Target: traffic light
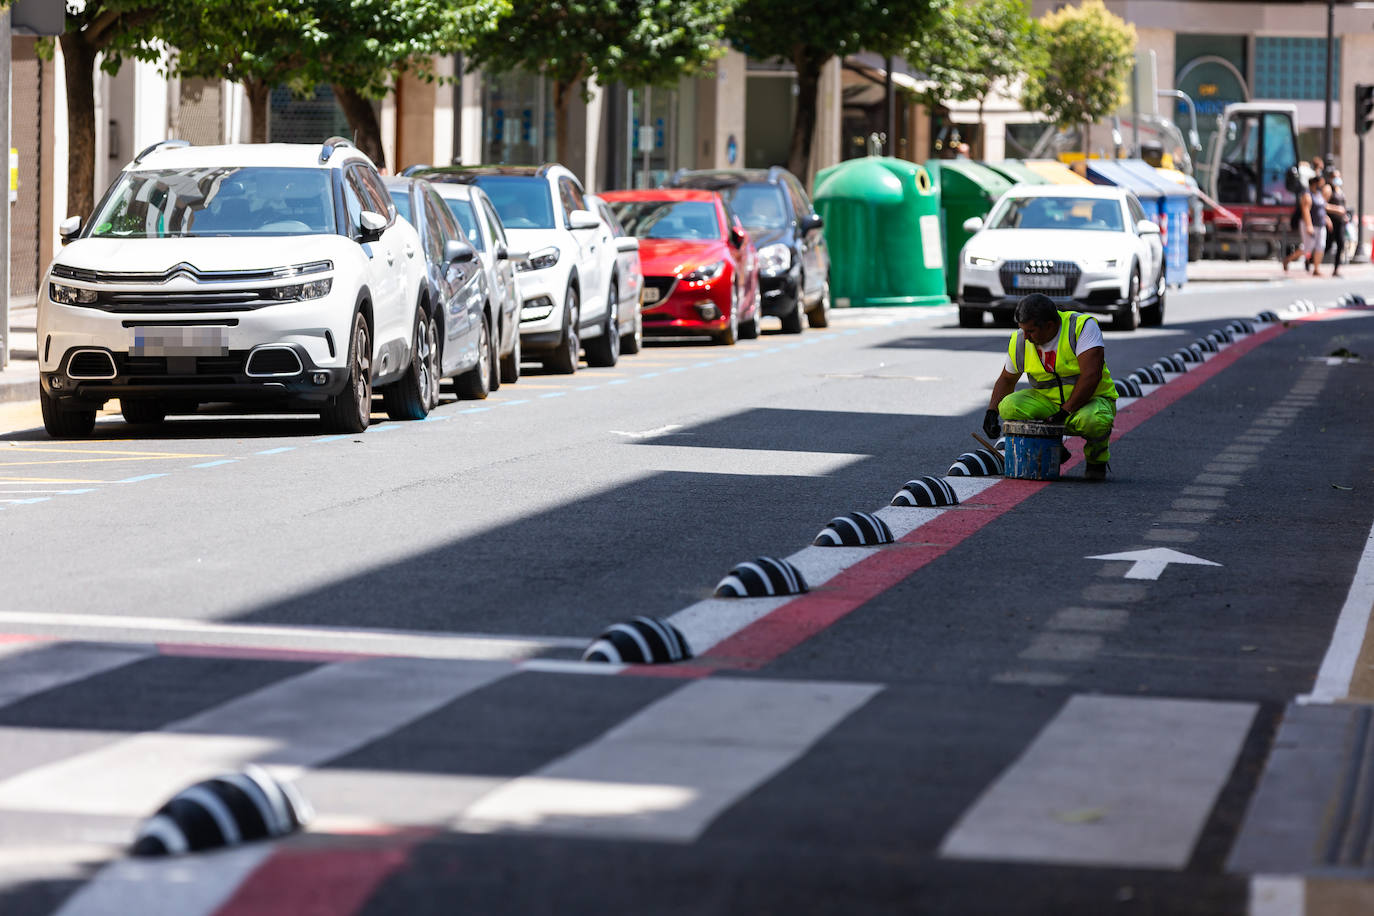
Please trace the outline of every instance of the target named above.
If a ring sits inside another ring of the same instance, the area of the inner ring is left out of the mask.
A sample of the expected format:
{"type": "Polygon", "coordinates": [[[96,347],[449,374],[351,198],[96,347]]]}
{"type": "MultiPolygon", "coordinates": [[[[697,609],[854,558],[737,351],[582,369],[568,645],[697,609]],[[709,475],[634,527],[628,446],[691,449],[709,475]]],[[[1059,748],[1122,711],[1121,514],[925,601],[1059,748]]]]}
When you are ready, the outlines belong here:
{"type": "Polygon", "coordinates": [[[1356,117],[1354,127],[1357,134],[1362,135],[1368,132],[1374,124],[1374,84],[1356,84],[1355,89],[1355,101],[1356,117]]]}

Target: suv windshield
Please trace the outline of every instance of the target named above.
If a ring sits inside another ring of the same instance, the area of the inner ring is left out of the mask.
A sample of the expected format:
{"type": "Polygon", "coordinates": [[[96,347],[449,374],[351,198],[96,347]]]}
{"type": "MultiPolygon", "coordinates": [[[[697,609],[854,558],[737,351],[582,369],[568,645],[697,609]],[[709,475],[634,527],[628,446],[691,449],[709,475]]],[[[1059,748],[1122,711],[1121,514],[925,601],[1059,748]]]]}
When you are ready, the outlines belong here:
{"type": "Polygon", "coordinates": [[[1009,198],[1003,201],[989,221],[988,227],[994,229],[1063,229],[1070,230],[1123,231],[1123,224],[1120,201],[1113,199],[1074,197],[1046,197],[1009,198]]]}
{"type": "Polygon", "coordinates": [[[722,188],[719,192],[739,216],[746,228],[752,230],[764,229],[771,230],[784,228],[788,221],[787,210],[782,189],[775,185],[767,183],[742,183],[732,187],[722,188]]]}
{"type": "Polygon", "coordinates": [[[123,173],[92,223],[91,237],[146,238],[214,236],[280,236],[335,233],[336,227],[329,172],[321,168],[219,167],[213,168],[147,170],[123,173]]]}
{"type": "Polygon", "coordinates": [[[506,229],[550,229],[555,228],[551,191],[547,181],[540,177],[506,176],[480,176],[472,182],[486,192],[506,229]]]}
{"type": "Polygon", "coordinates": [[[636,237],[650,239],[720,239],[721,233],[714,204],[704,201],[613,201],[611,206],[626,232],[636,237]]]}

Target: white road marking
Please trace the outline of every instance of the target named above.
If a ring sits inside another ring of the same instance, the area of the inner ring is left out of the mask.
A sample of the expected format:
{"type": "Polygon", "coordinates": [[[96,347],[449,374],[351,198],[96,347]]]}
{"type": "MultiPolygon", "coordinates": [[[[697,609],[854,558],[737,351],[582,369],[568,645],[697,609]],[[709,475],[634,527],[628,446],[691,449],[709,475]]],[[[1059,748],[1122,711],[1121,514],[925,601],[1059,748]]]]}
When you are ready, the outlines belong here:
{"type": "Polygon", "coordinates": [[[1324,657],[1311,693],[1299,698],[1299,702],[1314,703],[1330,703],[1348,696],[1357,660],[1374,612],[1374,528],[1370,529],[1345,602],[1339,615],[1330,645],[1324,657]]]}
{"type": "Polygon", "coordinates": [[[788,561],[794,564],[802,573],[805,580],[810,588],[815,588],[823,584],[848,568],[879,552],[883,548],[875,547],[823,547],[812,545],[785,557],[788,561]]]}
{"type": "Polygon", "coordinates": [[[792,600],[794,596],[759,598],[715,598],[703,600],[676,612],[665,619],[682,632],[694,654],[700,655],[735,633],[792,600]]]}
{"type": "Polygon", "coordinates": [[[1304,916],[1306,909],[1305,880],[1297,876],[1283,876],[1253,875],[1250,882],[1250,894],[1247,916],[1304,916]]]}
{"type": "Polygon", "coordinates": [[[56,645],[46,642],[0,646],[0,708],[22,699],[61,686],[77,682],[152,656],[153,652],[146,647],[138,648],[90,645],[56,645]]]}
{"type": "Polygon", "coordinates": [[[209,916],[221,907],[244,881],[277,850],[273,843],[257,843],[229,850],[163,859],[126,859],[112,862],[68,899],[54,916],[108,916],[115,913],[145,916],[209,916]]]}
{"type": "Polygon", "coordinates": [[[829,476],[853,464],[867,460],[870,456],[866,454],[811,452],[734,448],[705,448],[686,445],[673,445],[646,443],[645,451],[646,459],[641,459],[642,467],[647,470],[701,474],[715,474],[778,477],[782,476],[819,477],[829,476]]]}
{"type": "Polygon", "coordinates": [[[692,843],[725,809],[803,755],[814,744],[881,691],[881,685],[714,678],[692,682],[612,728],[604,736],[525,777],[513,779],[481,799],[453,824],[456,830],[475,833],[514,832],[625,838],[692,843]]]}
{"type": "Polygon", "coordinates": [[[611,433],[633,439],[646,439],[665,434],[682,428],[682,424],[669,424],[642,431],[632,431],[610,430],[611,433]]]}
{"type": "Polygon", "coordinates": [[[258,690],[170,725],[19,774],[0,783],[0,809],[65,812],[128,817],[147,816],[182,787],[255,761],[284,779],[295,779],[304,768],[338,757],[518,670],[510,664],[483,662],[456,665],[441,661],[369,659],[328,665],[258,690]]]}
{"type": "Polygon", "coordinates": [[[948,858],[1174,869],[1185,867],[1218,793],[1226,782],[1258,708],[1256,704],[1080,695],[1074,697],[962,817],[941,845],[940,853],[948,858]]]}
{"type": "Polygon", "coordinates": [[[1218,567],[1222,564],[1166,548],[1149,548],[1143,550],[1131,551],[1106,555],[1089,556],[1087,559],[1110,561],[1130,561],[1134,564],[1125,572],[1125,578],[1157,580],[1166,567],[1171,564],[1200,565],[1218,567]]]}
{"type": "Polygon", "coordinates": [[[441,632],[228,623],[167,618],[38,612],[0,611],[0,631],[95,641],[145,644],[155,642],[202,646],[223,646],[290,651],[310,651],[403,656],[421,658],[479,660],[520,660],[550,649],[584,647],[587,638],[558,636],[536,637],[441,632]]]}

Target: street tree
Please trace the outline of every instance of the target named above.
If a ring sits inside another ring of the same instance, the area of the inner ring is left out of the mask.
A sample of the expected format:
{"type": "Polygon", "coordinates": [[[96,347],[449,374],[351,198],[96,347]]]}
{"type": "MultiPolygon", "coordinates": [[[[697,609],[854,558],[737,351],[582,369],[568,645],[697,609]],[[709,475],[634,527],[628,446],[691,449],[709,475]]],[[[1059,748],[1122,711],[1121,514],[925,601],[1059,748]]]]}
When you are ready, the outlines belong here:
{"type": "Polygon", "coordinates": [[[591,77],[603,85],[618,82],[630,85],[674,85],[681,77],[696,72],[722,53],[721,40],[733,0],[513,0],[510,10],[488,30],[474,36],[468,45],[467,58],[470,68],[483,67],[498,71],[523,70],[544,74],[553,84],[556,147],[559,157],[567,155],[569,113],[574,96],[591,77]]]}
{"type": "Polygon", "coordinates": [[[1082,0],[1081,5],[1047,13],[1038,23],[1044,57],[1043,64],[1028,75],[1023,92],[1023,103],[1027,110],[1040,111],[1062,129],[1091,124],[1117,110],[1124,100],[1133,61],[1136,39],[1134,27],[1108,11],[1100,0],[1082,0]]]}
{"type": "Polygon", "coordinates": [[[1026,73],[1039,71],[1043,66],[1035,21],[1030,17],[1025,0],[957,0],[934,11],[929,27],[918,32],[903,53],[909,62],[924,74],[932,86],[923,99],[932,109],[945,101],[975,101],[978,107],[978,136],[983,136],[984,106],[994,91],[1011,89],[1026,73]]]}
{"type": "MultiPolygon", "coordinates": [[[[150,58],[156,54],[155,35],[166,26],[189,14],[199,5],[171,0],[66,0],[65,32],[56,39],[62,50],[68,117],[68,187],[67,210],[69,214],[89,214],[94,204],[95,122],[94,77],[97,58],[105,72],[117,73],[126,57],[150,58]]],[[[44,43],[39,49],[51,54],[51,45],[44,43]]],[[[207,7],[221,0],[205,0],[207,7]]]]}
{"type": "Polygon", "coordinates": [[[472,36],[490,28],[509,7],[505,0],[260,0],[239,0],[227,14],[217,11],[184,21],[180,32],[163,37],[177,48],[172,69],[181,75],[231,80],[243,85],[250,104],[251,142],[267,142],[269,99],[272,88],[282,86],[306,94],[322,83],[331,85],[362,150],[380,166],[385,165],[380,128],[372,103],[392,89],[397,73],[408,69],[425,79],[435,79],[433,59],[458,52],[472,36]]]}
{"type": "Polygon", "coordinates": [[[803,177],[808,174],[817,115],[819,81],[823,67],[834,57],[866,50],[881,53],[901,54],[915,35],[928,26],[934,11],[945,5],[945,0],[741,0],[726,30],[733,45],[756,59],[780,58],[793,64],[797,73],[798,97],[789,150],[788,169],[803,177]]]}

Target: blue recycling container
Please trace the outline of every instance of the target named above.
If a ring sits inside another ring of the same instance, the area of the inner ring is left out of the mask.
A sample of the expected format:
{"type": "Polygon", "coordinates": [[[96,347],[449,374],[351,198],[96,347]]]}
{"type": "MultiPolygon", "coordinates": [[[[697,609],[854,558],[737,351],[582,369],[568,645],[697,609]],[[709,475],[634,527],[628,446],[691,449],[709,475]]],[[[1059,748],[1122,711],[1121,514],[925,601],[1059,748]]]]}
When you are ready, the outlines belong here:
{"type": "Polygon", "coordinates": [[[1187,278],[1188,225],[1187,220],[1188,192],[1179,186],[1167,187],[1170,183],[1159,177],[1148,164],[1140,160],[1109,160],[1089,159],[1084,162],[1087,178],[1095,184],[1120,186],[1132,191],[1140,201],[1147,215],[1155,220],[1160,227],[1165,259],[1165,280],[1169,285],[1182,286],[1187,278]]]}

